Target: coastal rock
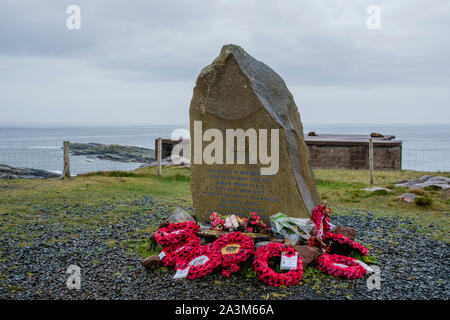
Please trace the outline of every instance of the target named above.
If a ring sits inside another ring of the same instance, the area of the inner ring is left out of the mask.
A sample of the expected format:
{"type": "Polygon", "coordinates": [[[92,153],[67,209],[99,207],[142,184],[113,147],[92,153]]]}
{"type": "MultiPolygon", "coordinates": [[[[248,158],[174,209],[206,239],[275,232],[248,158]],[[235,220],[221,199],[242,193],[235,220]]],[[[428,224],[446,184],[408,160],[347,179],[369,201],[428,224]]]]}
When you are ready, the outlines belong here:
{"type": "Polygon", "coordinates": [[[355,229],[349,227],[343,226],[337,226],[332,232],[337,234],[341,234],[341,235],[346,237],[353,241],[355,239],[357,232],[355,229]]]}
{"type": "Polygon", "coordinates": [[[160,256],[155,255],[153,256],[147,257],[146,259],[142,260],[141,264],[147,269],[151,270],[156,268],[160,266],[161,265],[161,261],[159,257],[160,256]]]}
{"type": "Polygon", "coordinates": [[[60,174],[58,173],[37,169],[25,168],[9,166],[4,164],[0,164],[0,179],[17,179],[19,178],[32,179],[51,178],[60,177],[60,174]]]}
{"type": "Polygon", "coordinates": [[[421,189],[427,187],[435,187],[440,188],[444,190],[450,189],[450,178],[439,176],[426,175],[419,178],[406,181],[402,181],[395,185],[395,187],[408,187],[412,189],[421,189]]]}
{"type": "Polygon", "coordinates": [[[205,222],[213,211],[225,214],[234,214],[246,217],[251,211],[258,212],[261,218],[267,222],[270,216],[280,211],[292,217],[300,217],[309,218],[313,210],[320,203],[314,175],[309,165],[309,151],[304,141],[303,128],[297,106],[283,79],[268,66],[252,57],[240,47],[235,45],[225,45],[216,59],[201,71],[197,79],[190,107],[191,153],[191,192],[196,216],[205,222]],[[254,147],[261,151],[261,147],[255,147],[263,141],[267,156],[277,154],[277,163],[275,172],[271,171],[272,158],[264,159],[264,165],[254,147]],[[211,155],[212,139],[207,137],[207,131],[217,133],[217,145],[223,145],[214,150],[214,160],[203,161],[202,156],[206,153],[211,155]],[[244,148],[238,148],[232,135],[236,135],[237,131],[252,136],[253,143],[249,143],[249,139],[244,138],[244,148]],[[261,140],[264,132],[266,140],[261,140]]]}
{"type": "MultiPolygon", "coordinates": [[[[183,160],[177,161],[176,165],[173,161],[172,158],[173,157],[168,157],[161,160],[161,165],[164,166],[174,166],[185,167],[189,168],[190,166],[190,162],[188,159],[179,157],[180,156],[173,156],[183,160]]],[[[157,165],[157,161],[153,161],[153,162],[147,164],[147,163],[140,166],[140,168],[151,167],[156,167],[157,165]]]]}
{"type": "Polygon", "coordinates": [[[185,222],[189,221],[196,222],[194,218],[188,213],[186,211],[179,207],[175,208],[172,213],[168,218],[169,222],[172,223],[185,222]]]}
{"type": "Polygon", "coordinates": [[[408,203],[413,203],[416,197],[417,196],[413,193],[405,193],[397,197],[397,199],[401,200],[408,203]]]}
{"type": "Polygon", "coordinates": [[[70,153],[73,155],[84,155],[93,158],[116,161],[125,162],[134,162],[149,163],[155,160],[155,153],[153,149],[150,149],[132,146],[125,146],[113,144],[112,145],[108,145],[96,143],[70,143],[70,153]]]}
{"type": "Polygon", "coordinates": [[[391,190],[387,188],[379,187],[374,187],[370,188],[366,188],[360,189],[364,191],[371,192],[381,191],[383,190],[387,192],[390,192],[391,190]]]}
{"type": "Polygon", "coordinates": [[[294,248],[299,254],[302,258],[303,263],[304,267],[315,262],[315,261],[318,257],[320,255],[320,251],[316,248],[304,245],[298,245],[294,246],[294,248]]]}

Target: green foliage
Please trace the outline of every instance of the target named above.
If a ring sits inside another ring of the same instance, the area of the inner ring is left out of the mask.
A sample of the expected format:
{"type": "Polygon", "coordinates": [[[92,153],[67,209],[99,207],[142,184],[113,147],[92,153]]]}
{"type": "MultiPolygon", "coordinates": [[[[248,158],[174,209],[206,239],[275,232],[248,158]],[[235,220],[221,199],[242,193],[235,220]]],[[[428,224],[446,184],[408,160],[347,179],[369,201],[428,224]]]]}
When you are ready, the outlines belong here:
{"type": "Polygon", "coordinates": [[[438,191],[443,190],[440,187],[433,185],[425,187],[424,186],[424,190],[431,191],[438,191]]]}
{"type": "Polygon", "coordinates": [[[376,258],[375,257],[368,254],[367,256],[362,256],[356,253],[354,252],[356,251],[352,251],[352,257],[363,262],[367,264],[378,264],[378,262],[376,258]]]}
{"type": "Polygon", "coordinates": [[[98,171],[81,174],[78,176],[87,177],[103,177],[126,178],[151,178],[161,180],[178,181],[182,181],[187,182],[191,181],[191,177],[189,169],[185,168],[170,168],[166,167],[162,168],[162,175],[158,176],[155,168],[151,167],[145,168],[137,169],[133,171],[120,171],[116,170],[110,171],[98,171]]]}
{"type": "Polygon", "coordinates": [[[340,181],[336,181],[321,179],[316,179],[316,183],[318,187],[325,187],[331,189],[340,189],[358,186],[359,187],[363,187],[364,185],[360,183],[351,183],[340,181]]]}
{"type": "Polygon", "coordinates": [[[374,196],[384,196],[388,194],[388,191],[383,189],[379,189],[381,190],[377,190],[371,193],[374,196]]]}
{"type": "Polygon", "coordinates": [[[126,171],[121,171],[116,170],[112,171],[101,171],[91,172],[83,174],[80,174],[80,176],[89,177],[97,176],[110,177],[131,177],[135,178],[140,177],[144,177],[144,175],[140,175],[134,172],[126,171]]]}
{"type": "Polygon", "coordinates": [[[157,246],[156,242],[152,241],[148,238],[145,239],[133,240],[131,240],[127,241],[127,251],[131,254],[136,254],[143,259],[153,255],[157,255],[161,252],[161,248],[157,246]]]}
{"type": "Polygon", "coordinates": [[[423,190],[419,189],[412,189],[408,191],[412,193],[413,193],[413,194],[421,196],[425,196],[426,194],[427,193],[423,190]]]}
{"type": "Polygon", "coordinates": [[[426,197],[419,196],[414,199],[414,203],[418,206],[431,206],[432,202],[432,199],[427,197],[426,197]]]}
{"type": "Polygon", "coordinates": [[[249,259],[240,265],[240,268],[239,273],[246,278],[256,278],[256,273],[254,269],[253,260],[254,259],[250,258],[249,259]]]}
{"type": "Polygon", "coordinates": [[[307,266],[303,271],[302,282],[306,284],[319,283],[323,281],[324,279],[333,277],[325,273],[324,273],[315,266],[307,266]]]}

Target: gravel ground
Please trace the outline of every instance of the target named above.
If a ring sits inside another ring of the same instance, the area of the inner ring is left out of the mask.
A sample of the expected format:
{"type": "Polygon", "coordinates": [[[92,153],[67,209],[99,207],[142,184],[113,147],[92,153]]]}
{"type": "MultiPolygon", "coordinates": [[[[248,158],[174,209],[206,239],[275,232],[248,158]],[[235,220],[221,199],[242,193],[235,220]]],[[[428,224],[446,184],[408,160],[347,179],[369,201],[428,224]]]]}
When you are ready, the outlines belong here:
{"type": "MultiPolygon", "coordinates": [[[[154,214],[132,214],[106,227],[88,228],[83,225],[68,231],[63,223],[53,222],[45,224],[27,224],[1,236],[0,283],[0,299],[221,299],[422,299],[449,299],[450,250],[448,244],[431,239],[419,230],[413,221],[375,216],[369,212],[353,212],[347,215],[332,217],[332,222],[352,227],[358,230],[357,240],[370,247],[369,253],[377,258],[381,271],[381,289],[368,290],[365,278],[353,280],[340,279],[317,272],[306,272],[300,284],[285,288],[277,288],[265,285],[257,278],[247,279],[241,274],[224,277],[217,271],[201,279],[191,280],[173,280],[174,270],[165,268],[149,271],[140,266],[141,257],[122,243],[144,240],[146,236],[141,230],[162,220],[171,212],[171,206],[158,204],[150,196],[137,201],[129,202],[130,206],[154,210],[154,214]],[[81,268],[81,290],[69,290],[66,286],[66,268],[73,263],[81,268]],[[27,234],[30,240],[24,243],[23,234],[27,234]],[[117,245],[104,243],[115,239],[117,245]]],[[[91,214],[99,214],[99,208],[82,208],[65,205],[65,212],[70,217],[83,212],[87,218],[91,214]]],[[[42,214],[51,214],[51,210],[41,209],[37,210],[42,214]]],[[[109,210],[115,205],[105,204],[109,210]]]]}

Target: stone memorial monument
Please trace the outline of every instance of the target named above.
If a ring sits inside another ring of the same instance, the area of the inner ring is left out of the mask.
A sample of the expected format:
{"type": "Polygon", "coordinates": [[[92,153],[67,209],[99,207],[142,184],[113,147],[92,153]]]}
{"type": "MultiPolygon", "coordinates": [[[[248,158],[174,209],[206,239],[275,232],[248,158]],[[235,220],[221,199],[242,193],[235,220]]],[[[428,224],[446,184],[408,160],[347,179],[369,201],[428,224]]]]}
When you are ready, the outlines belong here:
{"type": "Polygon", "coordinates": [[[200,221],[205,221],[213,211],[223,214],[234,214],[244,217],[255,210],[266,222],[272,214],[281,212],[293,217],[310,217],[312,210],[320,203],[314,176],[309,165],[309,151],[303,139],[303,130],[300,116],[292,95],[281,77],[267,65],[255,59],[237,45],[224,45],[220,54],[211,64],[203,69],[198,76],[190,106],[191,164],[191,188],[195,214],[200,221]]]}

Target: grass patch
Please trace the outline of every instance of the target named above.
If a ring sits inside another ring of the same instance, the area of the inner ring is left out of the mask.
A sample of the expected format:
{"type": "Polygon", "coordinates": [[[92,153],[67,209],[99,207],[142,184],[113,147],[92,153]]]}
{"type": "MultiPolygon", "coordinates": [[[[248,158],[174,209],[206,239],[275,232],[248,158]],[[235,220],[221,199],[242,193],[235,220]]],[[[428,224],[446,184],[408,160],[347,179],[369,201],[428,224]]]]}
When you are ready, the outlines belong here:
{"type": "Polygon", "coordinates": [[[419,196],[418,196],[414,199],[414,203],[418,206],[425,207],[431,206],[433,201],[431,200],[433,199],[425,197],[419,196]]]}
{"type": "Polygon", "coordinates": [[[154,242],[149,239],[140,239],[138,240],[130,240],[126,242],[127,252],[131,254],[136,254],[143,259],[153,255],[157,255],[161,252],[161,248],[158,247],[155,242],[154,242]]]}
{"type": "Polygon", "coordinates": [[[164,167],[162,171],[162,175],[158,177],[157,172],[155,167],[148,167],[146,168],[139,168],[133,171],[98,171],[78,175],[81,177],[111,177],[142,178],[150,178],[158,180],[164,180],[186,182],[190,182],[190,169],[186,168],[164,167]]]}
{"type": "Polygon", "coordinates": [[[256,278],[257,276],[256,272],[253,265],[253,259],[249,259],[244,262],[245,263],[240,264],[240,268],[239,273],[246,278],[256,278]]]}
{"type": "MultiPolygon", "coordinates": [[[[0,232],[18,232],[15,236],[20,238],[24,245],[32,240],[32,236],[21,231],[20,226],[27,224],[61,223],[69,235],[74,234],[74,229],[92,229],[117,223],[122,219],[131,215],[152,214],[152,208],[138,203],[145,197],[150,197],[169,210],[178,206],[186,207],[192,205],[190,190],[190,168],[163,167],[162,176],[157,175],[156,168],[143,168],[128,172],[115,171],[107,172],[96,172],[74,177],[68,180],[29,180],[21,179],[0,181],[0,232]]],[[[365,170],[331,170],[314,170],[320,195],[323,200],[327,200],[334,214],[370,211],[383,216],[412,218],[434,237],[449,242],[450,226],[448,215],[450,206],[450,193],[437,189],[411,189],[393,187],[397,182],[416,178],[430,173],[411,171],[375,171],[375,186],[391,188],[392,192],[380,191],[372,193],[360,190],[369,186],[369,172],[365,170]],[[397,196],[407,192],[415,193],[419,197],[432,200],[413,205],[397,200],[397,196]],[[431,230],[426,229],[430,224],[434,226],[431,230]]],[[[439,173],[439,175],[450,177],[450,173],[439,173]]],[[[143,254],[142,249],[134,248],[143,254]]]]}

